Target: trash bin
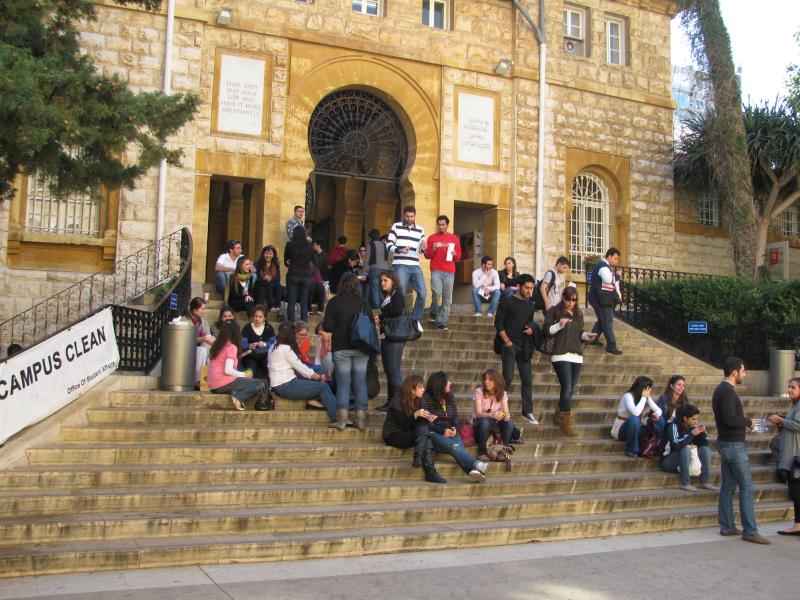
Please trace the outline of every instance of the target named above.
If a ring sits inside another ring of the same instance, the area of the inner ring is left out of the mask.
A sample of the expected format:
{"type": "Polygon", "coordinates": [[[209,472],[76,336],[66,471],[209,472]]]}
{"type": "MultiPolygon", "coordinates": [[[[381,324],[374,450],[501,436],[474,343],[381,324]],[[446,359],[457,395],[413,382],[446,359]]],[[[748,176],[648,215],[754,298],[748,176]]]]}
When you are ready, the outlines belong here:
{"type": "Polygon", "coordinates": [[[794,376],[795,358],[795,350],[769,348],[769,395],[774,396],[781,396],[786,394],[789,379],[794,376]]]}
{"type": "Polygon", "coordinates": [[[195,326],[192,322],[181,317],[166,324],[164,328],[162,344],[162,360],[160,384],[160,389],[168,391],[190,391],[194,390],[196,375],[196,351],[197,347],[195,326]]]}

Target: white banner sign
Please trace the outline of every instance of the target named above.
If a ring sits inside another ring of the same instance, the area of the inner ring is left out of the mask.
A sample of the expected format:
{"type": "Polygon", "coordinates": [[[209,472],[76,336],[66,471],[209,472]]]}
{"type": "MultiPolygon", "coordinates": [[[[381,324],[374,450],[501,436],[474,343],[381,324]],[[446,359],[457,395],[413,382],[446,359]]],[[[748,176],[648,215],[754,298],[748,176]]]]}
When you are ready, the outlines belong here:
{"type": "Polygon", "coordinates": [[[492,166],[495,162],[495,98],[463,92],[458,92],[457,153],[457,160],[465,162],[492,166]]]}
{"type": "Polygon", "coordinates": [[[120,358],[115,336],[111,307],[97,314],[12,358],[0,365],[0,443],[4,442],[15,433],[51,415],[83,394],[116,370],[120,358]]]}
{"type": "Polygon", "coordinates": [[[262,136],[264,103],[264,84],[266,68],[266,60],[223,54],[220,62],[216,129],[220,131],[255,136],[262,136]]]}

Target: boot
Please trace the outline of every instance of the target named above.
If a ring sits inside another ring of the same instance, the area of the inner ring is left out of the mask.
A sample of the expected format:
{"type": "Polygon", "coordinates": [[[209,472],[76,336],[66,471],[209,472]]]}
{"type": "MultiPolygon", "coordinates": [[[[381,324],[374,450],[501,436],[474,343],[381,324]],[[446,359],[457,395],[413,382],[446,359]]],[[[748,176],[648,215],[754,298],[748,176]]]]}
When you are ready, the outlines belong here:
{"type": "Polygon", "coordinates": [[[348,413],[348,409],[337,409],[337,417],[336,421],[330,423],[329,427],[338,429],[339,431],[343,430],[347,427],[348,413]]]}
{"type": "Polygon", "coordinates": [[[560,426],[561,430],[566,436],[571,437],[577,437],[578,435],[577,431],[573,428],[573,416],[571,411],[560,412],[560,426]]]}
{"type": "Polygon", "coordinates": [[[356,428],[360,431],[364,431],[366,428],[366,414],[367,414],[366,410],[356,410],[355,423],[356,428]]]}
{"type": "Polygon", "coordinates": [[[561,421],[560,420],[560,410],[557,406],[554,411],[553,424],[555,426],[559,426],[561,421]]]}
{"type": "Polygon", "coordinates": [[[439,483],[447,483],[447,481],[439,475],[435,468],[432,449],[428,448],[427,447],[423,455],[423,470],[425,474],[424,478],[426,482],[439,483]]]}
{"type": "Polygon", "coordinates": [[[424,455],[426,451],[430,449],[430,441],[428,435],[430,429],[426,426],[416,425],[414,431],[415,436],[414,443],[414,449],[412,466],[416,468],[422,467],[424,463],[424,455]]]}

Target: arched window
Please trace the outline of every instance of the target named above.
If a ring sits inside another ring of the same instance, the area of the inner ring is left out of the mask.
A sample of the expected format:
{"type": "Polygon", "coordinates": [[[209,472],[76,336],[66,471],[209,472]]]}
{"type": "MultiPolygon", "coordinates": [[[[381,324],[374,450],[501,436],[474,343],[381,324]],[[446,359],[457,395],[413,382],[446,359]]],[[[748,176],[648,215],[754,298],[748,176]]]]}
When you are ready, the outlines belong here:
{"type": "Polygon", "coordinates": [[[572,212],[570,222],[570,266],[574,273],[584,273],[584,258],[588,256],[597,255],[601,256],[610,245],[610,196],[607,186],[601,178],[590,172],[581,172],[574,178],[572,186],[572,212]]]}

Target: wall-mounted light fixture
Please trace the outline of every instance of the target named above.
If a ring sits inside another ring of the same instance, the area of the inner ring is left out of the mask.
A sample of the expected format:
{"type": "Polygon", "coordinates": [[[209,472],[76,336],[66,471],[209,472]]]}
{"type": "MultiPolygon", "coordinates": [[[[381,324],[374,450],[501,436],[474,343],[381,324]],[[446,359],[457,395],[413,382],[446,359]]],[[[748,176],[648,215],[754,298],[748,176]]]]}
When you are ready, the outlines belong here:
{"type": "Polygon", "coordinates": [[[504,58],[499,61],[494,70],[494,73],[501,76],[505,76],[510,72],[514,65],[514,61],[509,59],[504,58]]]}
{"type": "Polygon", "coordinates": [[[231,7],[222,7],[219,12],[216,19],[216,24],[218,25],[225,26],[230,25],[233,19],[234,9],[231,7]]]}

